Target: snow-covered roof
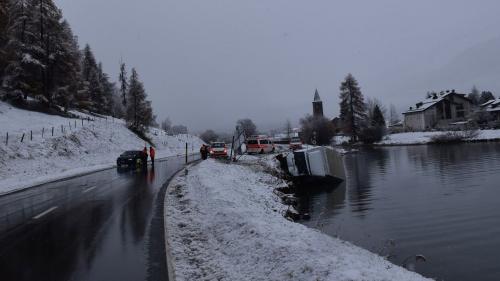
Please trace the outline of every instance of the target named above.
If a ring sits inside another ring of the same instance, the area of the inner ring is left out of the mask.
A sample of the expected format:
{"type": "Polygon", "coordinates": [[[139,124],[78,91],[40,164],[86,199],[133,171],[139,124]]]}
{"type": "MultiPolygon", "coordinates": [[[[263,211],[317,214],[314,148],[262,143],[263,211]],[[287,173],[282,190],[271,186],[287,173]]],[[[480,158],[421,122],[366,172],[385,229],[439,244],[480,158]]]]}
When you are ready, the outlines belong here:
{"type": "Polygon", "coordinates": [[[495,112],[500,111],[500,98],[494,100],[490,100],[488,105],[486,107],[486,111],[491,112],[495,112]]]}
{"type": "Polygon", "coordinates": [[[431,96],[416,104],[416,107],[412,107],[407,111],[402,114],[407,114],[419,112],[422,112],[433,106],[441,101],[446,97],[453,94],[453,95],[457,95],[463,98],[466,98],[464,94],[459,94],[452,90],[452,91],[441,92],[439,93],[431,94],[431,96]]]}

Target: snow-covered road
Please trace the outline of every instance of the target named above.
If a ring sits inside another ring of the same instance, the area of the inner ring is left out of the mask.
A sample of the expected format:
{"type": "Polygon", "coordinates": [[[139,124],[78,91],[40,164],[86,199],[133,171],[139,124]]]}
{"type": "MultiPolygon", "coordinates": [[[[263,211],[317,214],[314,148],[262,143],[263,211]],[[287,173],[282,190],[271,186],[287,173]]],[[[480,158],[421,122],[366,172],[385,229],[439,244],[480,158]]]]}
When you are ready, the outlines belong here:
{"type": "Polygon", "coordinates": [[[273,193],[273,188],[283,182],[266,172],[265,161],[258,162],[247,159],[245,165],[227,164],[212,160],[208,160],[190,168],[186,176],[183,172],[173,180],[167,190],[165,206],[166,235],[172,274],[177,281],[182,280],[428,280],[417,274],[406,270],[387,261],[381,257],[344,241],[329,236],[300,224],[288,221],[280,214],[284,207],[273,193]]]}

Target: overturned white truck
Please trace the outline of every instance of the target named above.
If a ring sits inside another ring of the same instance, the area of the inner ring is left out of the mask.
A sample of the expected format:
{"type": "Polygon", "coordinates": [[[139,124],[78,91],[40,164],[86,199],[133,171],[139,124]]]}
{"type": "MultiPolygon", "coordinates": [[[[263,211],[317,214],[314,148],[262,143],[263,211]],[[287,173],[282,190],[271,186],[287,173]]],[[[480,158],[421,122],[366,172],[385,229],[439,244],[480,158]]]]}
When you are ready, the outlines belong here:
{"type": "Polygon", "coordinates": [[[282,168],[295,178],[300,179],[311,179],[330,180],[341,181],[345,180],[345,172],[343,160],[343,156],[331,147],[318,146],[310,148],[298,150],[289,153],[278,159],[280,160],[282,168]]]}

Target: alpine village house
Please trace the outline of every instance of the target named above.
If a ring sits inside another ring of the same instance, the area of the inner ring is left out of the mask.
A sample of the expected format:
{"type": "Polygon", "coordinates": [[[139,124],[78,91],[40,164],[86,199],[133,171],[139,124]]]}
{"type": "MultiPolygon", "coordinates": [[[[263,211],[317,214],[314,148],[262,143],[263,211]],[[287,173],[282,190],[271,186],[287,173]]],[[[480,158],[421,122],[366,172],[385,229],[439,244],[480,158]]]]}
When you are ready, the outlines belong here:
{"type": "Polygon", "coordinates": [[[440,128],[447,128],[456,125],[465,124],[474,112],[474,107],[471,100],[467,98],[465,94],[456,93],[455,90],[448,90],[443,92],[430,94],[425,100],[417,103],[415,107],[410,107],[409,110],[403,113],[404,117],[404,125],[406,130],[411,131],[422,131],[440,128]]]}

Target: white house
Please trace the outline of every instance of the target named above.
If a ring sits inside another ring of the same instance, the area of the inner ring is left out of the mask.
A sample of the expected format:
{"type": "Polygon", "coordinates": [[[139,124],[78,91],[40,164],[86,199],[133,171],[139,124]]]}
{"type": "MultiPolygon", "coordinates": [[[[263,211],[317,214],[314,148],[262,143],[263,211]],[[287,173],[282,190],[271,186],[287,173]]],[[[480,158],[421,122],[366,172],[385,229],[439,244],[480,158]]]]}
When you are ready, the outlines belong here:
{"type": "Polygon", "coordinates": [[[465,94],[456,93],[454,90],[431,94],[431,96],[422,101],[417,103],[415,107],[410,107],[409,110],[403,113],[404,117],[404,125],[406,130],[417,131],[422,131],[437,128],[445,128],[458,122],[467,121],[473,112],[474,107],[471,101],[467,98],[465,94]]]}

